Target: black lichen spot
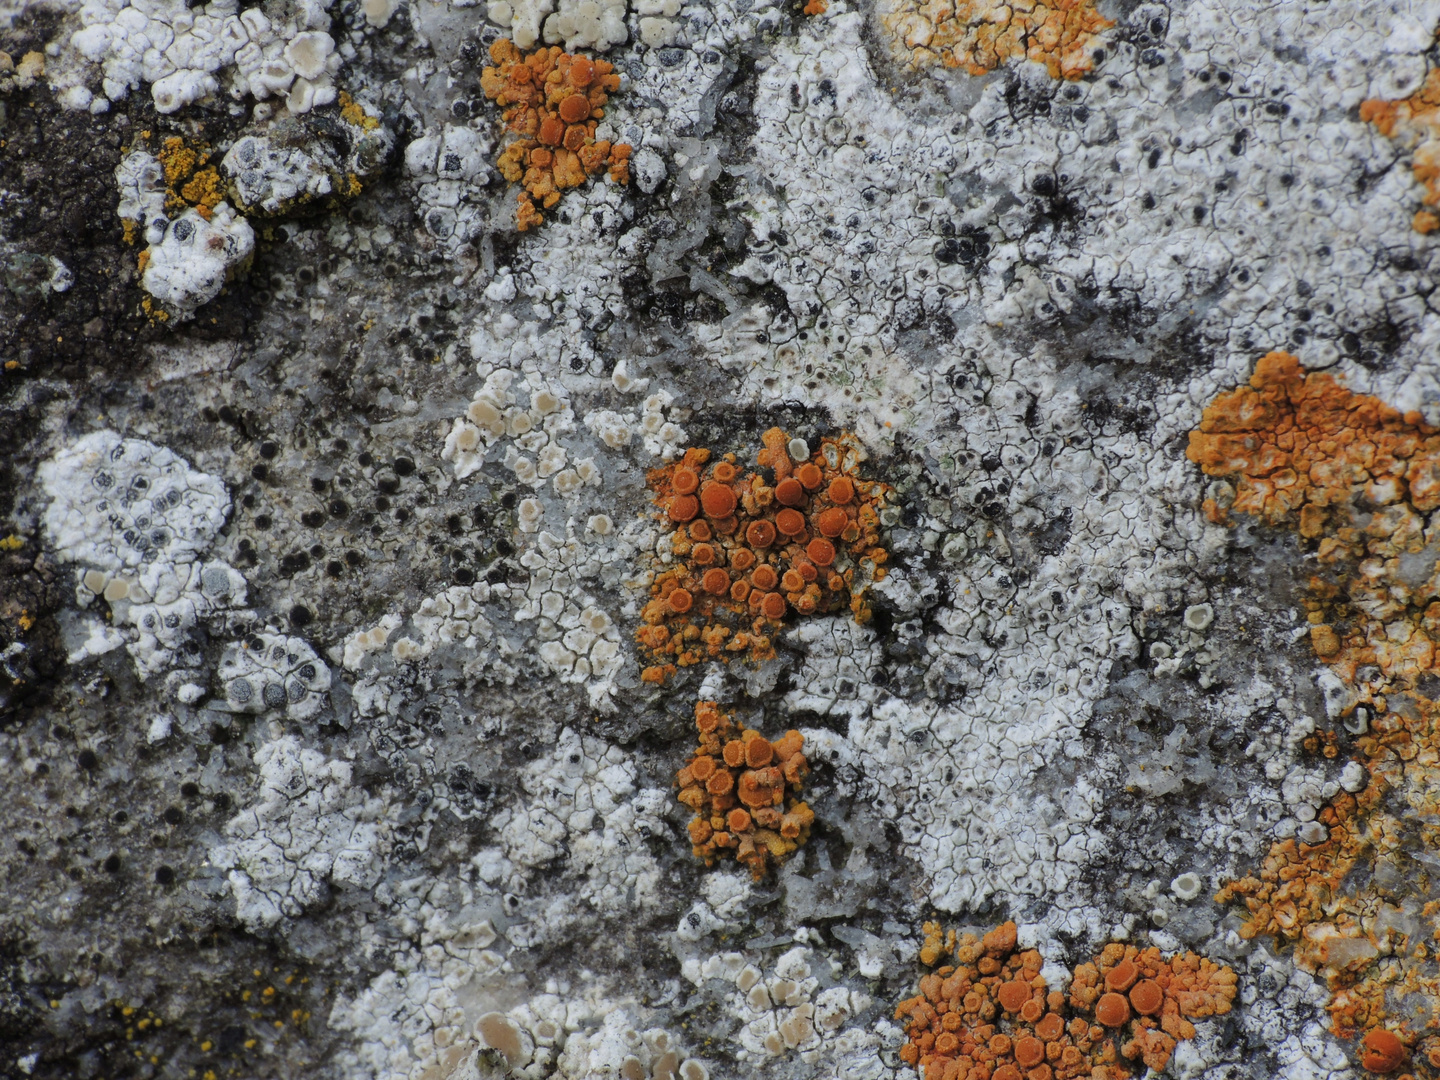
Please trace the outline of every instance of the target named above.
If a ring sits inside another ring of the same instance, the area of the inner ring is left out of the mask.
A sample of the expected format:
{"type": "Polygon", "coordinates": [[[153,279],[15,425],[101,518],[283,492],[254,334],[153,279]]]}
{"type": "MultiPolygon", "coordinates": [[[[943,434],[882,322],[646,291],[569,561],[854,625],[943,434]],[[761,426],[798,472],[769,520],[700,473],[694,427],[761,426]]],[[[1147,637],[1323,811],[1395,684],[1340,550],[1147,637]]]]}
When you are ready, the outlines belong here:
{"type": "Polygon", "coordinates": [[[199,786],[193,781],[186,781],[181,786],[181,792],[182,796],[188,799],[192,799],[198,796],[200,791],[199,786]]]}
{"type": "Polygon", "coordinates": [[[120,871],[122,864],[120,855],[112,853],[105,858],[102,863],[102,867],[105,872],[110,874],[114,874],[120,871]]]}
{"type": "Polygon", "coordinates": [[[258,481],[264,481],[268,479],[269,475],[269,470],[267,466],[262,463],[258,463],[252,467],[251,472],[252,477],[258,481]]]}
{"type": "Polygon", "coordinates": [[[311,624],[314,618],[313,614],[306,606],[297,604],[290,609],[289,614],[289,619],[292,625],[298,628],[302,628],[311,624]]]}
{"type": "Polygon", "coordinates": [[[88,771],[95,769],[98,764],[98,758],[93,750],[87,748],[81,750],[77,756],[76,761],[79,768],[88,771]]]}
{"type": "Polygon", "coordinates": [[[402,456],[395,459],[393,463],[393,468],[396,474],[401,477],[406,477],[411,475],[415,472],[416,466],[414,461],[407,457],[402,456]]]}
{"type": "Polygon", "coordinates": [[[278,455],[279,449],[278,444],[271,440],[262,441],[258,449],[259,455],[266,460],[272,460],[278,455]]]}
{"type": "Polygon", "coordinates": [[[306,512],[301,515],[301,522],[308,528],[317,528],[324,524],[325,516],[324,512],[312,510],[306,512]]]}
{"type": "Polygon", "coordinates": [[[156,869],[154,877],[156,882],[163,886],[168,886],[174,883],[176,876],[174,869],[167,865],[162,865],[156,869]]]}
{"type": "Polygon", "coordinates": [[[179,807],[171,806],[165,809],[162,814],[163,821],[172,826],[180,825],[184,819],[183,811],[179,807]]]}

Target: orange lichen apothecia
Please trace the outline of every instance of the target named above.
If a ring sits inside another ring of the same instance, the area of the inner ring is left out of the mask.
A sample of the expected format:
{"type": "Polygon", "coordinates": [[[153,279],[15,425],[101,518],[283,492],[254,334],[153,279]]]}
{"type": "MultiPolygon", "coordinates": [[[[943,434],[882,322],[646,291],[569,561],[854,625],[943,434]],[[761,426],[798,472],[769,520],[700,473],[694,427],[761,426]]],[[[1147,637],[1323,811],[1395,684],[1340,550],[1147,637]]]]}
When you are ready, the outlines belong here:
{"type": "Polygon", "coordinates": [[[1010,921],[982,936],[943,934],[938,924],[926,923],[921,962],[939,969],[920,978],[920,994],[899,1004],[894,1017],[905,1022],[908,1039],[900,1054],[905,1063],[920,1067],[922,1080],[1066,1080],[1077,1077],[1116,1080],[1134,1075],[1143,1067],[1163,1070],[1178,1042],[1195,1037],[1192,1019],[1228,1013],[1237,988],[1234,972],[1188,952],[1165,960],[1157,949],[1111,944],[1098,957],[1075,968],[1069,994],[1046,987],[1039,951],[1017,949],[1017,926],[1010,921]]]}
{"type": "Polygon", "coordinates": [[[691,448],[678,463],[650,472],[648,481],[665,516],[675,529],[671,542],[675,565],[657,574],[637,639],[660,663],[644,669],[643,679],[659,683],[676,667],[741,654],[757,660],[773,655],[772,635],[789,612],[824,614],[848,607],[859,622],[871,616],[866,597],[870,584],[883,578],[888,554],[880,544],[878,515],[890,490],[884,483],[859,479],[855,472],[864,455],[853,435],[825,440],[819,450],[804,460],[792,460],[786,433],[775,427],[764,433],[757,462],[771,474],[742,473],[732,453],[712,463],[710,450],[691,448]]]}
{"type": "MultiPolygon", "coordinates": [[[[1270,353],[1259,362],[1248,385],[1221,395],[1205,410],[1200,429],[1192,433],[1188,455],[1215,479],[1204,507],[1211,520],[1226,523],[1235,512],[1296,531],[1309,546],[1318,571],[1310,577],[1306,604],[1313,650],[1348,687],[1351,699],[1345,719],[1363,768],[1297,836],[1274,844],[1257,874],[1228,883],[1216,897],[1220,903],[1243,903],[1248,914],[1242,936],[1271,935],[1294,943],[1296,964],[1327,979],[1333,1031],[1343,1039],[1361,1036],[1360,1059],[1372,1071],[1393,1071],[1406,1059],[1440,1070],[1440,977],[1432,951],[1440,930],[1440,903],[1430,897],[1434,868],[1412,856],[1440,845],[1440,739],[1436,644],[1440,639],[1440,519],[1440,430],[1371,396],[1354,394],[1330,374],[1307,372],[1288,353],[1270,353]],[[1394,1017],[1387,1001],[1405,1003],[1394,1017]]],[[[1313,743],[1334,746],[1331,732],[1313,743]]]]}
{"type": "Polygon", "coordinates": [[[763,876],[770,861],[781,861],[807,840],[814,815],[806,803],[797,799],[808,765],[803,750],[803,736],[793,729],[773,743],[752,729],[738,730],[730,716],[721,712],[715,703],[701,701],[694,708],[700,743],[687,764],[676,774],[680,801],[696,813],[688,828],[694,855],[710,865],[727,851],[750,869],[757,880],[763,876]]]}
{"type": "Polygon", "coordinates": [[[1435,209],[1440,203],[1440,68],[1430,70],[1424,86],[1411,97],[1397,101],[1370,99],[1360,105],[1360,118],[1375,125],[1385,137],[1401,140],[1412,153],[1412,169],[1415,177],[1426,189],[1421,201],[1426,209],[1418,210],[1411,222],[1420,233],[1429,233],[1440,227],[1440,215],[1435,209]]]}
{"type": "Polygon", "coordinates": [[[518,197],[517,228],[522,232],[544,221],[538,207],[553,208],[564,190],[581,185],[593,173],[608,165],[611,181],[628,184],[631,146],[594,138],[610,92],[618,90],[621,82],[609,62],[566,54],[558,47],[543,47],[526,56],[508,38],[494,41],[489,51],[495,66],[485,66],[480,83],[485,95],[502,107],[507,127],[521,137],[504,148],[496,164],[509,182],[522,184],[525,190],[518,197]]]}
{"type": "Polygon", "coordinates": [[[1007,3],[1003,0],[886,0],[881,9],[881,22],[900,61],[916,67],[940,63],[948,67],[965,69],[970,75],[981,75],[1019,58],[1044,64],[1051,78],[1078,79],[1092,69],[1100,31],[1114,25],[1097,11],[1094,0],[1041,0],[1028,4],[1007,3]]]}

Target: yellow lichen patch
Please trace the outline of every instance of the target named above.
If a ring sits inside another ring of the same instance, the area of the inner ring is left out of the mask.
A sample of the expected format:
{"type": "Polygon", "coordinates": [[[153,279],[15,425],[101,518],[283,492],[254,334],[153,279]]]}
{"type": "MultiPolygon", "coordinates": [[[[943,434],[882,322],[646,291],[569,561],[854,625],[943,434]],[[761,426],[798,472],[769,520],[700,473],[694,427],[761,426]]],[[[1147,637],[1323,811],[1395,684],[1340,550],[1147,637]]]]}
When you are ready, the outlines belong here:
{"type": "MultiPolygon", "coordinates": [[[[168,210],[182,212],[187,207],[194,207],[200,215],[208,220],[214,209],[225,197],[222,181],[215,167],[209,165],[212,155],[207,147],[192,146],[179,136],[165,137],[156,155],[162,166],[166,183],[166,205],[168,210]]],[[[126,232],[126,240],[131,241],[136,234],[132,228],[126,232]]],[[[141,135],[142,140],[149,136],[147,131],[141,135]]]]}
{"type": "MultiPolygon", "coordinates": [[[[1375,125],[1385,137],[1399,140],[1412,154],[1411,165],[1415,178],[1426,190],[1420,201],[1424,206],[1433,207],[1440,203],[1440,67],[1430,71],[1423,86],[1411,97],[1397,101],[1370,99],[1360,105],[1360,118],[1375,125]]],[[[1430,233],[1440,224],[1440,215],[1422,210],[1413,217],[1412,225],[1420,233],[1430,233]]]]}
{"type": "Polygon", "coordinates": [[[915,68],[938,63],[979,76],[1011,61],[1025,59],[1044,64],[1052,78],[1078,79],[1093,68],[1093,53],[1100,45],[1097,34],[1114,24],[1099,13],[1093,0],[1041,0],[1031,3],[1011,3],[1004,0],[883,0],[880,22],[899,60],[915,68]]]}
{"type": "Polygon", "coordinates": [[[0,551],[12,552],[21,549],[24,545],[24,540],[19,536],[15,534],[11,534],[0,539],[0,551]]]}
{"type": "Polygon", "coordinates": [[[1069,994],[1050,989],[1041,973],[1042,957],[1037,950],[1019,950],[1016,925],[1009,921],[979,938],[970,933],[942,937],[939,925],[927,922],[921,960],[928,967],[942,965],[920,979],[920,994],[899,1004],[894,1018],[904,1021],[908,1040],[899,1055],[907,1064],[919,1067],[923,1080],[967,1080],[981,1076],[994,1080],[1121,1080],[1149,1068],[1164,1069],[1177,1043],[1195,1036],[1192,1020],[1229,1012],[1237,988],[1234,972],[1189,952],[1166,960],[1158,949],[1110,944],[1092,961],[1075,968],[1069,994]]]}
{"type": "MultiPolygon", "coordinates": [[[[1434,869],[1412,856],[1440,844],[1440,704],[1433,700],[1440,629],[1440,527],[1426,521],[1440,505],[1440,430],[1371,396],[1354,394],[1332,375],[1305,371],[1294,356],[1273,352],[1260,360],[1248,385],[1221,395],[1205,410],[1200,429],[1191,434],[1189,456],[1214,478],[1204,509],[1211,520],[1227,523],[1236,512],[1297,532],[1311,548],[1317,571],[1309,578],[1306,606],[1313,650],[1348,687],[1351,699],[1344,723],[1353,734],[1359,771],[1297,836],[1274,844],[1257,873],[1225,884],[1216,900],[1245,905],[1243,936],[1271,935],[1294,944],[1297,963],[1328,981],[1333,1031],[1342,1038],[1366,1037],[1363,1053],[1378,1064],[1390,1059],[1371,1045],[1391,1049],[1389,1027],[1418,1052],[1440,1049],[1417,1038],[1440,1023],[1440,976],[1431,953],[1440,930],[1440,904],[1428,899],[1434,869]],[[1392,1017],[1386,1004],[1404,999],[1404,1010],[1392,1017]]],[[[1333,755],[1333,740],[1324,732],[1309,749],[1333,755]]]]}
{"type": "Polygon", "coordinates": [[[763,435],[757,463],[769,473],[742,472],[732,453],[714,461],[709,449],[690,448],[679,462],[651,472],[647,479],[665,519],[674,529],[669,545],[675,560],[655,576],[636,639],[657,663],[646,670],[646,681],[664,682],[663,664],[685,667],[705,660],[743,656],[760,661],[773,655],[773,636],[789,613],[825,614],[848,608],[859,622],[869,619],[868,590],[884,576],[888,553],[881,543],[879,513],[891,491],[887,484],[861,479],[856,472],[864,454],[852,435],[828,440],[804,461],[791,460],[786,434],[774,427],[763,435]]]}
{"type": "Polygon", "coordinates": [[[609,62],[566,54],[558,47],[544,47],[526,56],[507,38],[494,41],[489,52],[495,65],[485,67],[480,82],[485,95],[501,106],[508,129],[519,137],[503,148],[496,165],[509,182],[522,184],[524,191],[518,198],[517,229],[522,232],[543,222],[542,208],[554,207],[564,190],[581,185],[591,175],[607,166],[611,181],[627,184],[631,147],[594,137],[610,93],[619,89],[620,81],[609,62]]]}
{"type": "Polygon", "coordinates": [[[806,803],[797,798],[809,767],[803,752],[803,736],[794,729],[772,742],[752,729],[741,730],[715,703],[701,701],[694,708],[700,743],[685,766],[677,773],[678,799],[696,813],[688,828],[693,854],[712,866],[716,858],[730,852],[760,880],[771,861],[780,862],[806,841],[815,816],[806,803]]]}
{"type": "Polygon", "coordinates": [[[341,118],[350,125],[367,130],[373,130],[379,127],[380,122],[378,118],[367,113],[362,105],[355,101],[348,93],[341,91],[338,96],[341,118]]]}

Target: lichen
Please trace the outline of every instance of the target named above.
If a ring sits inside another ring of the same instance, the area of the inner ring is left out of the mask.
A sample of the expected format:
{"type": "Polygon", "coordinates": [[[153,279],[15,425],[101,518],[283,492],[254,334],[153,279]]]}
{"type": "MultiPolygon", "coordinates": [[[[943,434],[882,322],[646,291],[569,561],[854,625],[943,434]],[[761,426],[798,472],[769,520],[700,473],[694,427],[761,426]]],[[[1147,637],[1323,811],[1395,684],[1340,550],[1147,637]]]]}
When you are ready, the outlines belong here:
{"type": "Polygon", "coordinates": [[[1038,950],[1019,950],[1016,924],[1008,921],[978,939],[972,934],[943,933],[936,923],[927,924],[920,958],[928,967],[955,958],[920,979],[920,994],[900,1003],[894,1017],[905,1021],[908,1041],[901,1051],[902,1061],[921,1068],[923,1080],[1021,1080],[1069,1080],[1083,1076],[1097,1080],[1123,1080],[1144,1068],[1164,1070],[1177,1043],[1196,1037],[1191,1020],[1229,1012],[1236,990],[1235,972],[1188,952],[1165,960],[1158,949],[1110,943],[1094,960],[1075,967],[1069,993],[1047,987],[1038,950]]]}
{"type": "Polygon", "coordinates": [[[646,681],[662,682],[672,668],[740,655],[759,661],[773,655],[773,635],[790,612],[817,616],[848,608],[859,623],[871,617],[867,595],[872,584],[884,578],[888,552],[881,543],[879,514],[889,495],[889,485],[857,475],[863,452],[853,435],[827,439],[813,455],[801,440],[791,440],[777,427],[765,432],[757,462],[767,473],[742,472],[733,453],[713,461],[709,449],[690,448],[680,461],[651,472],[647,481],[673,530],[670,545],[675,564],[656,574],[637,640],[658,662],[644,671],[646,681]]]}
{"type": "Polygon", "coordinates": [[[485,67],[480,83],[486,96],[501,106],[508,130],[520,136],[505,147],[496,164],[508,182],[522,184],[524,191],[518,196],[517,229],[522,232],[543,222],[541,210],[553,207],[566,189],[577,187],[606,165],[612,182],[628,184],[630,146],[595,138],[610,93],[620,89],[620,79],[609,62],[566,54],[557,46],[543,47],[526,56],[507,38],[492,43],[489,53],[495,65],[485,67]]]}
{"type": "Polygon", "coordinates": [[[1394,101],[1372,98],[1360,104],[1360,119],[1374,125],[1385,137],[1398,140],[1412,153],[1411,166],[1415,178],[1426,191],[1420,200],[1424,208],[1415,213],[1411,223],[1416,231],[1427,234],[1440,227],[1440,218],[1435,209],[1440,203],[1440,68],[1433,68],[1420,89],[1408,98],[1394,101]]]}
{"type": "Polygon", "coordinates": [[[760,880],[771,862],[781,862],[807,840],[815,816],[806,803],[797,798],[808,768],[800,732],[792,730],[773,743],[753,729],[741,729],[714,702],[700,701],[694,709],[700,744],[677,775],[678,799],[696,813],[688,828],[694,855],[710,865],[723,853],[730,852],[760,880]]]}
{"type": "Polygon", "coordinates": [[[939,63],[952,68],[964,68],[970,75],[981,75],[1014,60],[1027,59],[1044,65],[1051,78],[1079,79],[1093,68],[1092,54],[1100,43],[1096,35],[1114,24],[1100,14],[1092,0],[1052,0],[1048,3],[1008,4],[994,0],[890,0],[881,11],[881,24],[897,57],[914,68],[939,63]]]}
{"type": "MultiPolygon", "coordinates": [[[[1403,869],[1413,850],[1431,849],[1440,839],[1434,824],[1440,743],[1440,704],[1436,703],[1435,641],[1440,638],[1440,583],[1428,514],[1440,506],[1440,430],[1371,396],[1353,393],[1331,374],[1305,371],[1294,356],[1277,352],[1261,358],[1248,385],[1221,395],[1205,409],[1200,429],[1190,435],[1189,457],[1215,478],[1204,508],[1213,521],[1230,524],[1241,513],[1299,534],[1316,564],[1306,599],[1310,644],[1344,690],[1333,711],[1350,734],[1357,754],[1341,777],[1343,789],[1293,836],[1274,843],[1258,871],[1225,884],[1216,900],[1244,905],[1243,938],[1269,935],[1294,944],[1296,962],[1329,982],[1332,1030],[1343,1039],[1393,1023],[1411,1041],[1440,1020],[1440,978],[1427,945],[1440,929],[1440,909],[1403,869]],[[1386,997],[1399,984],[1407,995],[1406,1012],[1393,1016],[1386,997]]],[[[1336,754],[1334,733],[1319,732],[1311,749],[1336,754]]],[[[1440,1039],[1423,1045],[1440,1056],[1440,1039]]]]}

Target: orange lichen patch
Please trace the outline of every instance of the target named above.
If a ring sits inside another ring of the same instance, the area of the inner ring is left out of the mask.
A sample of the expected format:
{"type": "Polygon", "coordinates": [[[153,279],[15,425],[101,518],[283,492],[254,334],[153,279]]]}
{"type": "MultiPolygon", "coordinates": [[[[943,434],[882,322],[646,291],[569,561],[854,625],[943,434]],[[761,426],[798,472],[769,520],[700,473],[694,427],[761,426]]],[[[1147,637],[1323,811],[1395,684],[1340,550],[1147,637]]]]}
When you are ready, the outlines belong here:
{"type": "MultiPolygon", "coordinates": [[[[1241,936],[1271,935],[1294,943],[1296,964],[1325,978],[1332,994],[1329,1008],[1334,1034],[1351,1040],[1391,1023],[1387,1002],[1405,1001],[1398,1036],[1409,1037],[1440,1025],[1440,976],[1432,952],[1440,931],[1440,904],[1430,900],[1427,867],[1406,867],[1412,851],[1433,849],[1440,840],[1440,705],[1432,699],[1440,625],[1440,576],[1434,559],[1438,528],[1425,522],[1440,505],[1440,430],[1367,395],[1355,394],[1329,374],[1307,372],[1287,353],[1271,353],[1260,361],[1248,385],[1219,396],[1204,412],[1200,429],[1192,433],[1189,456],[1214,478],[1204,509],[1212,521],[1228,523],[1231,513],[1249,514],[1273,526],[1294,529],[1311,548],[1315,566],[1305,602],[1314,651],[1350,689],[1348,718],[1364,782],[1338,794],[1297,837],[1274,844],[1256,873],[1225,884],[1215,898],[1222,903],[1243,903],[1247,916],[1241,936]]],[[[1331,740],[1316,738],[1311,748],[1335,756],[1331,740]]]]}
{"type": "Polygon", "coordinates": [[[797,799],[809,766],[803,753],[803,736],[793,729],[772,743],[754,730],[740,729],[715,703],[701,701],[694,708],[700,743],[687,765],[677,773],[678,799],[697,815],[688,827],[694,855],[710,865],[722,854],[729,851],[760,880],[771,861],[780,862],[807,840],[815,816],[806,803],[797,799]]]}
{"type": "Polygon", "coordinates": [[[868,589],[884,576],[888,553],[880,543],[879,514],[891,492],[886,484],[861,478],[856,471],[864,456],[852,435],[826,440],[809,460],[794,463],[789,457],[790,440],[780,428],[765,431],[756,463],[766,472],[742,472],[731,454],[714,461],[709,450],[691,448],[678,462],[652,472],[648,478],[657,507],[674,528],[670,542],[674,560],[656,575],[637,639],[651,655],[679,667],[738,655],[761,661],[773,655],[773,638],[781,621],[790,616],[831,613],[848,607],[859,622],[869,618],[868,589]],[[676,591],[684,591],[690,605],[679,611],[668,598],[676,591]]]}
{"type": "Polygon", "coordinates": [[[1158,950],[1111,944],[1093,961],[1076,967],[1069,996],[1046,986],[1039,952],[1018,950],[1015,923],[1006,923],[977,940],[973,934],[943,936],[937,924],[927,922],[921,960],[927,967],[942,966],[919,980],[920,995],[900,1003],[895,1018],[906,1022],[907,1041],[900,1058],[921,1070],[923,1080],[968,1080],[979,1077],[1019,1080],[1122,1080],[1148,1068],[1163,1069],[1178,1041],[1195,1037],[1191,1019],[1228,1013],[1237,988],[1234,972],[1188,953],[1165,960],[1158,950]],[[1154,1015],[1132,1016],[1129,1005],[1107,977],[1120,965],[1129,965],[1119,981],[1140,974],[1159,991],[1162,1000],[1154,1015]]]}
{"type": "MultiPolygon", "coordinates": [[[[1360,104],[1360,120],[1373,123],[1385,137],[1399,140],[1412,153],[1411,167],[1416,180],[1424,187],[1421,203],[1428,208],[1440,205],[1440,67],[1429,71],[1425,84],[1411,97],[1397,101],[1370,99],[1360,104]]],[[[1416,213],[1411,225],[1420,233],[1429,233],[1440,225],[1440,217],[1427,209],[1416,213]]]]}
{"type": "Polygon", "coordinates": [[[565,54],[558,46],[544,47],[526,56],[509,39],[498,39],[489,50],[494,66],[485,66],[480,83],[486,96],[501,106],[507,127],[519,137],[503,149],[496,164],[507,180],[525,188],[518,197],[517,228],[522,232],[544,221],[540,209],[553,207],[566,189],[578,186],[607,166],[612,182],[628,184],[631,147],[594,138],[610,93],[620,88],[620,79],[609,62],[565,54]]]}
{"type": "Polygon", "coordinates": [[[881,24],[899,61],[916,68],[937,63],[966,70],[970,75],[981,75],[1014,60],[1026,59],[1043,64],[1052,78],[1079,79],[1092,69],[1099,32],[1114,24],[1099,13],[1093,0],[1041,0],[1025,4],[1008,4],[998,0],[888,0],[881,8],[881,24]]]}

